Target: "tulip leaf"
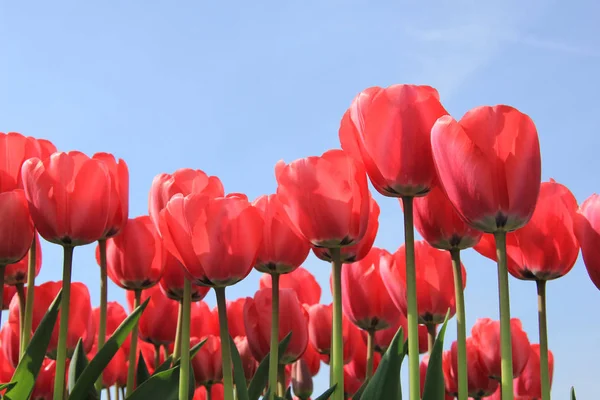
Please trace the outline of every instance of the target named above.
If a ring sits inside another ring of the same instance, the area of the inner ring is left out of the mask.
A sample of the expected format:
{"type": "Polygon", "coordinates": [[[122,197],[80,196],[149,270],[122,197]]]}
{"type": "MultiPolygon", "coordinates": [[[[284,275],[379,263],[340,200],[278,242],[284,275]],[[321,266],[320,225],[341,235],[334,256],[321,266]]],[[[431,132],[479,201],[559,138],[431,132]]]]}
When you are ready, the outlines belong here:
{"type": "Polygon", "coordinates": [[[8,382],[10,383],[6,383],[0,384],[0,391],[2,390],[9,389],[16,385],[18,383],[16,382],[8,382]]]}
{"type": "Polygon", "coordinates": [[[141,351],[140,350],[139,355],[137,368],[136,375],[136,385],[138,386],[145,382],[150,376],[145,360],[141,351]]]}
{"type": "Polygon", "coordinates": [[[436,400],[445,398],[445,388],[443,371],[442,366],[442,359],[444,339],[446,329],[449,316],[449,310],[446,315],[445,320],[435,341],[429,360],[426,375],[423,393],[423,400],[436,400]]]}
{"type": "Polygon", "coordinates": [[[323,393],[314,400],[328,400],[335,390],[337,385],[334,385],[328,389],[323,393]]]}
{"type": "Polygon", "coordinates": [[[35,384],[36,378],[42,366],[46,353],[58,315],[62,293],[61,289],[50,306],[32,337],[31,341],[20,360],[10,381],[19,383],[9,388],[3,398],[7,400],[13,400],[28,399],[32,392],[35,384]]]}
{"type": "Polygon", "coordinates": [[[152,375],[165,371],[171,368],[172,359],[172,355],[170,355],[166,360],[157,367],[152,375]]]}
{"type": "Polygon", "coordinates": [[[170,369],[154,374],[127,397],[127,400],[143,400],[150,399],[173,400],[178,400],[179,384],[180,370],[180,366],[178,365],[170,369]]]}
{"type": "Polygon", "coordinates": [[[235,343],[231,335],[229,338],[230,342],[231,354],[232,363],[233,363],[235,389],[237,393],[237,400],[249,400],[248,390],[246,384],[247,384],[239,352],[235,343]]]}
{"type": "Polygon", "coordinates": [[[123,343],[136,324],[151,298],[149,297],[125,319],[95,356],[81,374],[69,396],[69,400],[82,400],[86,399],[86,395],[91,387],[93,387],[96,381],[123,343]]]}
{"type": "Polygon", "coordinates": [[[570,396],[571,400],[576,400],[576,396],[574,387],[571,387],[570,396]]]}
{"type": "MultiPolygon", "coordinates": [[[[190,349],[190,360],[194,358],[194,357],[198,352],[202,346],[206,343],[207,339],[206,338],[204,339],[195,345],[191,348],[190,349]]],[[[180,364],[181,359],[179,357],[172,366],[176,366],[180,364]]]]}
{"type": "MultiPolygon", "coordinates": [[[[72,391],[77,381],[88,364],[88,360],[85,354],[83,347],[83,343],[81,338],[80,338],[75,348],[73,356],[69,364],[68,377],[68,385],[69,391],[72,391]]],[[[88,392],[87,399],[98,399],[99,397],[95,387],[92,387],[88,392]]]]}
{"type": "Polygon", "coordinates": [[[365,389],[361,397],[365,399],[401,399],[400,372],[402,362],[406,353],[406,344],[402,341],[403,337],[402,327],[400,327],[393,339],[385,354],[384,354],[378,367],[365,389]]]}
{"type": "MultiPolygon", "coordinates": [[[[269,362],[269,352],[259,365],[251,382],[248,388],[248,400],[258,400],[266,386],[268,382],[269,362]]],[[[278,355],[281,360],[281,355],[285,352],[288,346],[291,339],[292,332],[289,332],[279,344],[278,349],[278,355]]]]}
{"type": "Polygon", "coordinates": [[[364,392],[365,389],[369,382],[369,380],[366,380],[360,387],[357,391],[352,397],[352,400],[360,400],[363,392],[364,392]]]}

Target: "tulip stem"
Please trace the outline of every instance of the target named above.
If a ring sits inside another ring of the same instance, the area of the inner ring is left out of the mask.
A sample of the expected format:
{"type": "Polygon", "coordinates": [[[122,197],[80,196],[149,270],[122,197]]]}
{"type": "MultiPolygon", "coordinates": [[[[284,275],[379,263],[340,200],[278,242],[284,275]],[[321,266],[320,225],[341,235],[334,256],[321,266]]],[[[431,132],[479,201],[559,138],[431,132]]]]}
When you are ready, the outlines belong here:
{"type": "Polygon", "coordinates": [[[277,396],[282,398],[285,396],[286,388],[285,366],[286,365],[280,364],[279,364],[277,369],[278,373],[277,392],[277,396]]]}
{"type": "Polygon", "coordinates": [[[183,315],[183,304],[180,300],[178,310],[178,317],[177,322],[176,333],[172,358],[173,365],[180,356],[181,344],[181,328],[183,315]]]}
{"type": "Polygon", "coordinates": [[[499,296],[500,312],[501,346],[501,382],[502,400],[513,400],[513,376],[512,353],[512,347],[510,323],[510,309],[509,288],[506,252],[506,232],[500,231],[494,234],[496,246],[496,255],[498,262],[498,276],[499,296]]]}
{"type": "Polygon", "coordinates": [[[225,287],[215,287],[219,319],[219,323],[222,357],[223,378],[224,388],[224,400],[233,400],[233,383],[231,358],[230,341],[226,309],[225,287]]]}
{"type": "Polygon", "coordinates": [[[272,288],[272,299],[271,322],[271,335],[270,348],[269,371],[269,386],[271,389],[269,393],[269,400],[275,400],[275,388],[277,387],[278,377],[278,370],[279,358],[278,354],[279,338],[279,274],[274,273],[271,274],[272,288]]]}
{"type": "MultiPolygon", "coordinates": [[[[100,309],[97,347],[98,351],[105,345],[106,332],[107,306],[107,276],[106,253],[106,240],[101,238],[98,242],[100,261],[100,309]]],[[[102,387],[102,376],[99,376],[96,385],[97,390],[100,391],[102,387]]]]}
{"type": "Polygon", "coordinates": [[[118,384],[117,384],[114,386],[115,390],[115,398],[116,400],[120,400],[120,390],[118,384]]]}
{"type": "Polygon", "coordinates": [[[541,374],[540,372],[542,391],[542,400],[550,400],[550,394],[549,366],[548,353],[547,317],[546,308],[546,280],[537,280],[536,283],[537,287],[538,301],[539,339],[540,341],[540,362],[541,374]]]}
{"type": "Polygon", "coordinates": [[[106,390],[107,400],[111,400],[111,395],[110,388],[106,388],[106,390]]]}
{"type": "Polygon", "coordinates": [[[337,385],[331,400],[344,400],[343,349],[342,326],[342,302],[341,273],[343,265],[341,261],[341,252],[340,248],[331,248],[333,275],[333,328],[332,347],[331,351],[332,355],[331,362],[333,370],[333,383],[337,385]]]}
{"type": "Polygon", "coordinates": [[[29,251],[28,260],[27,284],[27,288],[25,310],[25,317],[23,323],[23,333],[21,338],[22,344],[22,351],[23,353],[28,346],[30,341],[32,326],[32,320],[34,300],[35,281],[36,273],[37,245],[37,234],[35,234],[29,251]]]}
{"type": "Polygon", "coordinates": [[[432,323],[425,324],[428,334],[428,354],[431,355],[433,350],[437,333],[436,324],[432,323]]]}
{"type": "MultiPolygon", "coordinates": [[[[3,301],[4,287],[5,275],[4,277],[5,271],[5,265],[0,265],[0,297],[1,301],[3,301]]],[[[0,310],[0,325],[1,327],[2,319],[2,310],[0,310]]],[[[3,310],[8,305],[4,304],[3,304],[3,310]]]]}
{"type": "Polygon", "coordinates": [[[23,340],[22,341],[24,330],[24,322],[26,301],[26,297],[23,283],[15,284],[19,302],[19,315],[20,337],[20,350],[19,355],[22,355],[24,353],[23,340]]]}
{"type": "MultiPolygon", "coordinates": [[[[134,388],[136,365],[137,351],[138,331],[138,327],[139,323],[137,321],[132,330],[131,335],[131,340],[129,358],[129,362],[127,378],[126,389],[126,396],[128,396],[133,392],[134,388]]],[[[141,289],[134,289],[134,301],[133,310],[137,309],[140,305],[141,301],[141,289]]]]}
{"type": "Polygon", "coordinates": [[[369,329],[367,332],[367,349],[366,370],[366,374],[365,381],[369,381],[373,374],[374,360],[374,342],[375,330],[369,329]]]}
{"type": "Polygon", "coordinates": [[[420,377],[418,331],[418,314],[416,292],[416,274],[414,244],[413,209],[413,196],[402,197],[404,213],[404,227],[406,268],[407,304],[408,338],[409,376],[409,396],[410,400],[419,400],[420,396],[420,377]]]}
{"type": "Polygon", "coordinates": [[[190,279],[184,278],[184,286],[182,303],[181,344],[180,343],[181,355],[179,389],[179,400],[188,400],[189,394],[190,357],[190,330],[191,308],[191,284],[190,279]]]}
{"type": "Polygon", "coordinates": [[[61,300],[59,334],[56,361],[56,368],[53,399],[63,399],[65,388],[65,379],[67,351],[67,343],[69,316],[70,302],[71,276],[72,262],[74,247],[64,244],[63,267],[62,296],[61,300]]]}
{"type": "Polygon", "coordinates": [[[157,344],[155,344],[154,347],[155,351],[154,358],[154,368],[155,370],[159,367],[160,363],[160,357],[161,349],[161,345],[157,344]]]}
{"type": "Polygon", "coordinates": [[[458,400],[468,400],[468,387],[467,364],[466,341],[465,305],[461,264],[460,253],[460,249],[454,248],[450,251],[452,261],[454,280],[456,307],[457,336],[458,368],[458,400]]]}

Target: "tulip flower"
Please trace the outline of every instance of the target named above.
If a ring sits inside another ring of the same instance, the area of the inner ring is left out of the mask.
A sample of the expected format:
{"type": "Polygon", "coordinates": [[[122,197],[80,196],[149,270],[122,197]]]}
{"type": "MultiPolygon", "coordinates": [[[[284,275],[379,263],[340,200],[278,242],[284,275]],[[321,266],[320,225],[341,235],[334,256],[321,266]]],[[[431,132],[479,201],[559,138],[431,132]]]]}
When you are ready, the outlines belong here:
{"type": "MultiPolygon", "coordinates": [[[[126,353],[122,347],[117,350],[117,351],[108,364],[103,370],[101,378],[101,387],[107,389],[111,387],[117,383],[121,370],[123,366],[127,361],[127,357],[126,353]]],[[[98,351],[98,342],[96,337],[96,341],[87,355],[88,359],[93,359],[96,355],[98,351]]],[[[106,339],[111,337],[107,335],[106,339]]]]}
{"type": "Polygon", "coordinates": [[[247,336],[237,336],[234,340],[237,349],[239,353],[246,380],[249,384],[256,372],[259,364],[257,360],[253,357],[248,340],[247,336]]]}
{"type": "Polygon", "coordinates": [[[291,376],[292,382],[292,386],[294,394],[298,398],[304,400],[309,400],[313,392],[313,382],[311,372],[308,365],[305,360],[301,359],[292,364],[292,371],[291,376]]]}
{"type": "MultiPolygon", "coordinates": [[[[543,397],[543,390],[544,388],[542,378],[540,362],[541,358],[540,356],[541,346],[536,344],[532,344],[531,349],[530,356],[526,365],[522,372],[514,381],[515,387],[515,395],[530,398],[535,398],[539,399],[543,397]]],[[[548,350],[547,358],[549,361],[547,366],[548,370],[547,374],[548,378],[548,392],[551,385],[553,372],[554,361],[552,352],[548,350]]]]}
{"type": "MultiPolygon", "coordinates": [[[[192,364],[194,372],[196,385],[209,386],[213,384],[222,382],[223,378],[223,373],[222,360],[220,356],[221,352],[221,342],[218,336],[210,335],[205,338],[207,340],[192,360],[192,364]]],[[[200,338],[192,338],[192,346],[200,342],[200,338]]]]}
{"type": "Polygon", "coordinates": [[[193,400],[224,400],[224,388],[223,384],[215,384],[210,386],[201,386],[197,388],[194,394],[193,400]]]}
{"type": "MultiPolygon", "coordinates": [[[[5,323],[0,330],[0,344],[2,348],[1,350],[3,362],[9,364],[14,369],[18,364],[20,357],[19,350],[20,342],[20,334],[19,323],[11,322],[9,318],[9,322],[5,323]]],[[[12,376],[12,374],[9,378],[9,382],[12,376]]]]}
{"type": "Polygon", "coordinates": [[[4,285],[2,302],[2,306],[1,309],[4,310],[8,310],[11,300],[16,293],[16,289],[14,286],[4,285]]]}
{"type": "MultiPolygon", "coordinates": [[[[471,333],[473,342],[478,350],[481,361],[487,369],[490,377],[501,381],[501,354],[498,344],[501,340],[501,325],[499,321],[495,321],[488,318],[477,319],[477,322],[473,325],[471,333]]],[[[523,331],[521,321],[514,317],[510,322],[510,330],[512,343],[513,375],[511,379],[515,378],[520,375],[527,363],[530,355],[530,344],[526,333],[523,331]]]]}
{"type": "Polygon", "coordinates": [[[600,246],[597,244],[600,243],[600,196],[594,193],[582,203],[576,216],[575,223],[575,232],[581,247],[583,259],[589,276],[594,285],[600,290],[600,246]]]}
{"type": "Polygon", "coordinates": [[[35,379],[35,384],[30,398],[37,400],[49,400],[53,399],[54,383],[56,371],[56,361],[46,358],[43,361],[41,368],[35,379]]]}
{"type": "MultiPolygon", "coordinates": [[[[121,304],[115,301],[107,302],[107,310],[106,333],[107,337],[111,337],[114,332],[121,324],[127,317],[127,313],[121,304]]],[[[92,311],[93,317],[96,325],[99,325],[100,315],[100,309],[95,307],[92,311]]],[[[127,353],[129,352],[130,344],[130,336],[128,336],[123,343],[121,347],[127,353]]]]}
{"type": "MultiPolygon", "coordinates": [[[[498,387],[498,381],[494,379],[490,378],[490,374],[480,355],[481,353],[476,342],[471,338],[467,338],[466,342],[467,354],[468,396],[476,398],[480,398],[488,396],[494,393],[498,387]]],[[[448,392],[454,396],[458,395],[457,384],[458,359],[457,342],[453,342],[450,351],[444,352],[443,359],[443,368],[445,381],[448,392]]]]}
{"type": "MultiPolygon", "coordinates": [[[[398,322],[390,327],[385,329],[376,331],[374,337],[374,341],[375,351],[376,351],[383,355],[387,350],[390,344],[400,327],[402,327],[403,337],[402,341],[404,342],[407,340],[408,324],[406,316],[400,312],[399,313],[398,322]]],[[[422,354],[428,352],[428,333],[426,325],[419,325],[418,328],[419,353],[422,354]]]]}
{"type": "Polygon", "coordinates": [[[343,368],[344,376],[344,394],[345,398],[352,398],[353,395],[356,394],[361,387],[363,383],[357,377],[353,375],[354,371],[350,369],[351,367],[347,364],[343,368]]]}
{"type": "Polygon", "coordinates": [[[348,371],[362,382],[369,380],[377,368],[381,359],[381,355],[372,351],[369,351],[368,345],[361,337],[355,341],[355,347],[353,359],[348,364],[348,371]]]}
{"type": "MultiPolygon", "coordinates": [[[[165,295],[171,299],[181,302],[183,300],[184,282],[186,278],[184,266],[170,253],[165,251],[165,267],[159,284],[165,295]]],[[[210,289],[210,287],[198,285],[191,285],[191,301],[196,302],[202,300],[206,295],[210,289]]]]}
{"type": "MultiPolygon", "coordinates": [[[[322,291],[319,284],[311,273],[302,267],[299,267],[290,273],[279,276],[279,289],[293,289],[296,293],[301,304],[310,306],[319,303],[322,291]]],[[[260,289],[266,288],[271,289],[271,276],[268,274],[263,274],[259,280],[260,289]]]]}
{"type": "MultiPolygon", "coordinates": [[[[326,357],[322,358],[324,362],[329,363],[330,359],[332,343],[332,305],[316,304],[306,308],[309,316],[309,339],[312,345],[318,353],[326,357]]],[[[354,357],[358,341],[362,341],[360,331],[349,321],[347,317],[343,316],[342,325],[343,356],[342,358],[343,364],[347,364],[354,357]]]]}
{"type": "MultiPolygon", "coordinates": [[[[25,256],[21,260],[15,263],[6,265],[4,275],[4,280],[5,284],[15,286],[27,284],[27,279],[29,260],[29,256],[26,251],[25,256]]],[[[35,256],[34,271],[35,277],[39,274],[42,262],[42,254],[40,244],[39,236],[36,234],[34,238],[36,242],[36,246],[37,250],[35,256]]],[[[31,243],[27,245],[27,251],[29,250],[31,243]]]]}
{"type": "MultiPolygon", "coordinates": [[[[178,306],[177,302],[167,297],[157,285],[153,287],[142,291],[142,301],[150,297],[150,300],[138,321],[138,330],[139,338],[149,343],[153,344],[156,348],[173,343],[175,340],[177,324],[177,314],[178,306]]],[[[126,296],[128,307],[130,312],[134,311],[135,294],[131,291],[127,291],[126,296]]]]}
{"type": "MultiPolygon", "coordinates": [[[[369,222],[370,206],[370,196],[364,168],[361,163],[342,150],[330,150],[320,156],[300,159],[286,165],[283,161],[278,162],[275,168],[276,177],[278,184],[277,195],[293,226],[302,236],[314,246],[328,248],[331,256],[334,279],[333,292],[334,315],[333,328],[333,384],[343,387],[343,359],[341,292],[341,271],[342,267],[341,248],[357,244],[366,234],[369,222]]],[[[342,390],[334,392],[334,400],[341,400],[342,390]]]]}
{"type": "MultiPolygon", "coordinates": [[[[229,330],[232,337],[242,336],[246,336],[246,331],[244,323],[244,308],[247,298],[243,297],[231,301],[227,301],[226,306],[226,311],[229,330]]],[[[214,318],[218,321],[218,311],[216,307],[213,311],[214,318]]]]}
{"type": "MultiPolygon", "coordinates": [[[[424,389],[425,385],[426,375],[429,363],[429,354],[426,354],[422,359],[420,365],[419,371],[420,377],[420,395],[423,396],[424,389]]],[[[450,395],[448,389],[448,384],[445,385],[446,390],[444,398],[446,400],[454,400],[455,397],[450,395]]],[[[446,352],[444,352],[443,357],[443,362],[446,362],[446,352]]],[[[444,378],[446,378],[446,371],[444,368],[444,378]]],[[[447,365],[443,363],[444,367],[447,365]]]]}

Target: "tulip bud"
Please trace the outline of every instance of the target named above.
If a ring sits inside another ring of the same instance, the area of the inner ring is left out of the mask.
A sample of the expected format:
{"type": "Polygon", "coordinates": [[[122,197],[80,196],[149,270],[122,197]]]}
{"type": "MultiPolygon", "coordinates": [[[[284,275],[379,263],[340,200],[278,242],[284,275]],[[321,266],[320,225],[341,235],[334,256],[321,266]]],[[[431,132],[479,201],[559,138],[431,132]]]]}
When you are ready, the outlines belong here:
{"type": "Polygon", "coordinates": [[[309,399],[313,392],[313,382],[310,370],[307,363],[304,359],[301,359],[292,364],[292,386],[294,394],[302,400],[306,400],[309,399]]]}

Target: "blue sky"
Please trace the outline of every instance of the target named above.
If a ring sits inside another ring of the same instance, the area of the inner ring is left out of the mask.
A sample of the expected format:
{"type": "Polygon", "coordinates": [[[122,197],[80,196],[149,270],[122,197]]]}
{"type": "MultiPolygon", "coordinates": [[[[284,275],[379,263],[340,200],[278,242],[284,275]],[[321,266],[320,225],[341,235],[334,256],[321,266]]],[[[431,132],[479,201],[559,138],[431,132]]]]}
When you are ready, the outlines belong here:
{"type": "MultiPolygon", "coordinates": [[[[228,192],[246,192],[250,198],[276,191],[273,167],[280,158],[289,161],[339,146],[337,131],[341,117],[354,95],[367,86],[400,83],[429,84],[439,89],[444,105],[457,118],[473,107],[484,104],[508,103],[529,114],[537,124],[541,141],[544,181],[551,177],[568,186],[580,202],[599,188],[597,177],[599,137],[597,124],[600,58],[599,4],[593,1],[509,0],[501,2],[483,1],[269,1],[261,2],[133,1],[120,2],[0,2],[0,129],[50,139],[62,150],[107,151],[125,159],[131,168],[131,216],[147,213],[147,194],[154,175],[184,167],[200,168],[221,178],[228,192]]],[[[581,399],[596,398],[600,352],[597,313],[600,296],[579,260],[571,274],[548,285],[550,344],[556,362],[553,395],[566,399],[570,385],[575,385],[581,399]]],[[[498,318],[495,264],[470,251],[463,254],[468,276],[466,295],[469,328],[478,317],[498,318]]],[[[537,342],[536,296],[534,283],[511,280],[512,314],[521,318],[532,342],[537,342]]],[[[377,196],[382,211],[377,245],[394,251],[403,241],[401,210],[396,200],[377,196]]],[[[74,280],[87,282],[96,306],[98,302],[98,270],[93,255],[93,245],[75,250],[74,280]]],[[[44,243],[44,264],[38,280],[60,280],[61,256],[58,247],[44,243]]],[[[257,289],[259,274],[255,272],[228,292],[230,296],[249,296],[257,289]]],[[[304,264],[317,278],[327,288],[329,267],[312,257],[304,264]]],[[[112,284],[108,297],[124,302],[124,293],[112,284]]],[[[316,389],[322,392],[326,383],[326,372],[317,378],[316,389]]],[[[451,322],[447,342],[455,339],[455,325],[451,322]]],[[[213,306],[215,296],[211,293],[206,300],[213,306]]],[[[322,301],[331,301],[327,290],[322,301]]]]}

